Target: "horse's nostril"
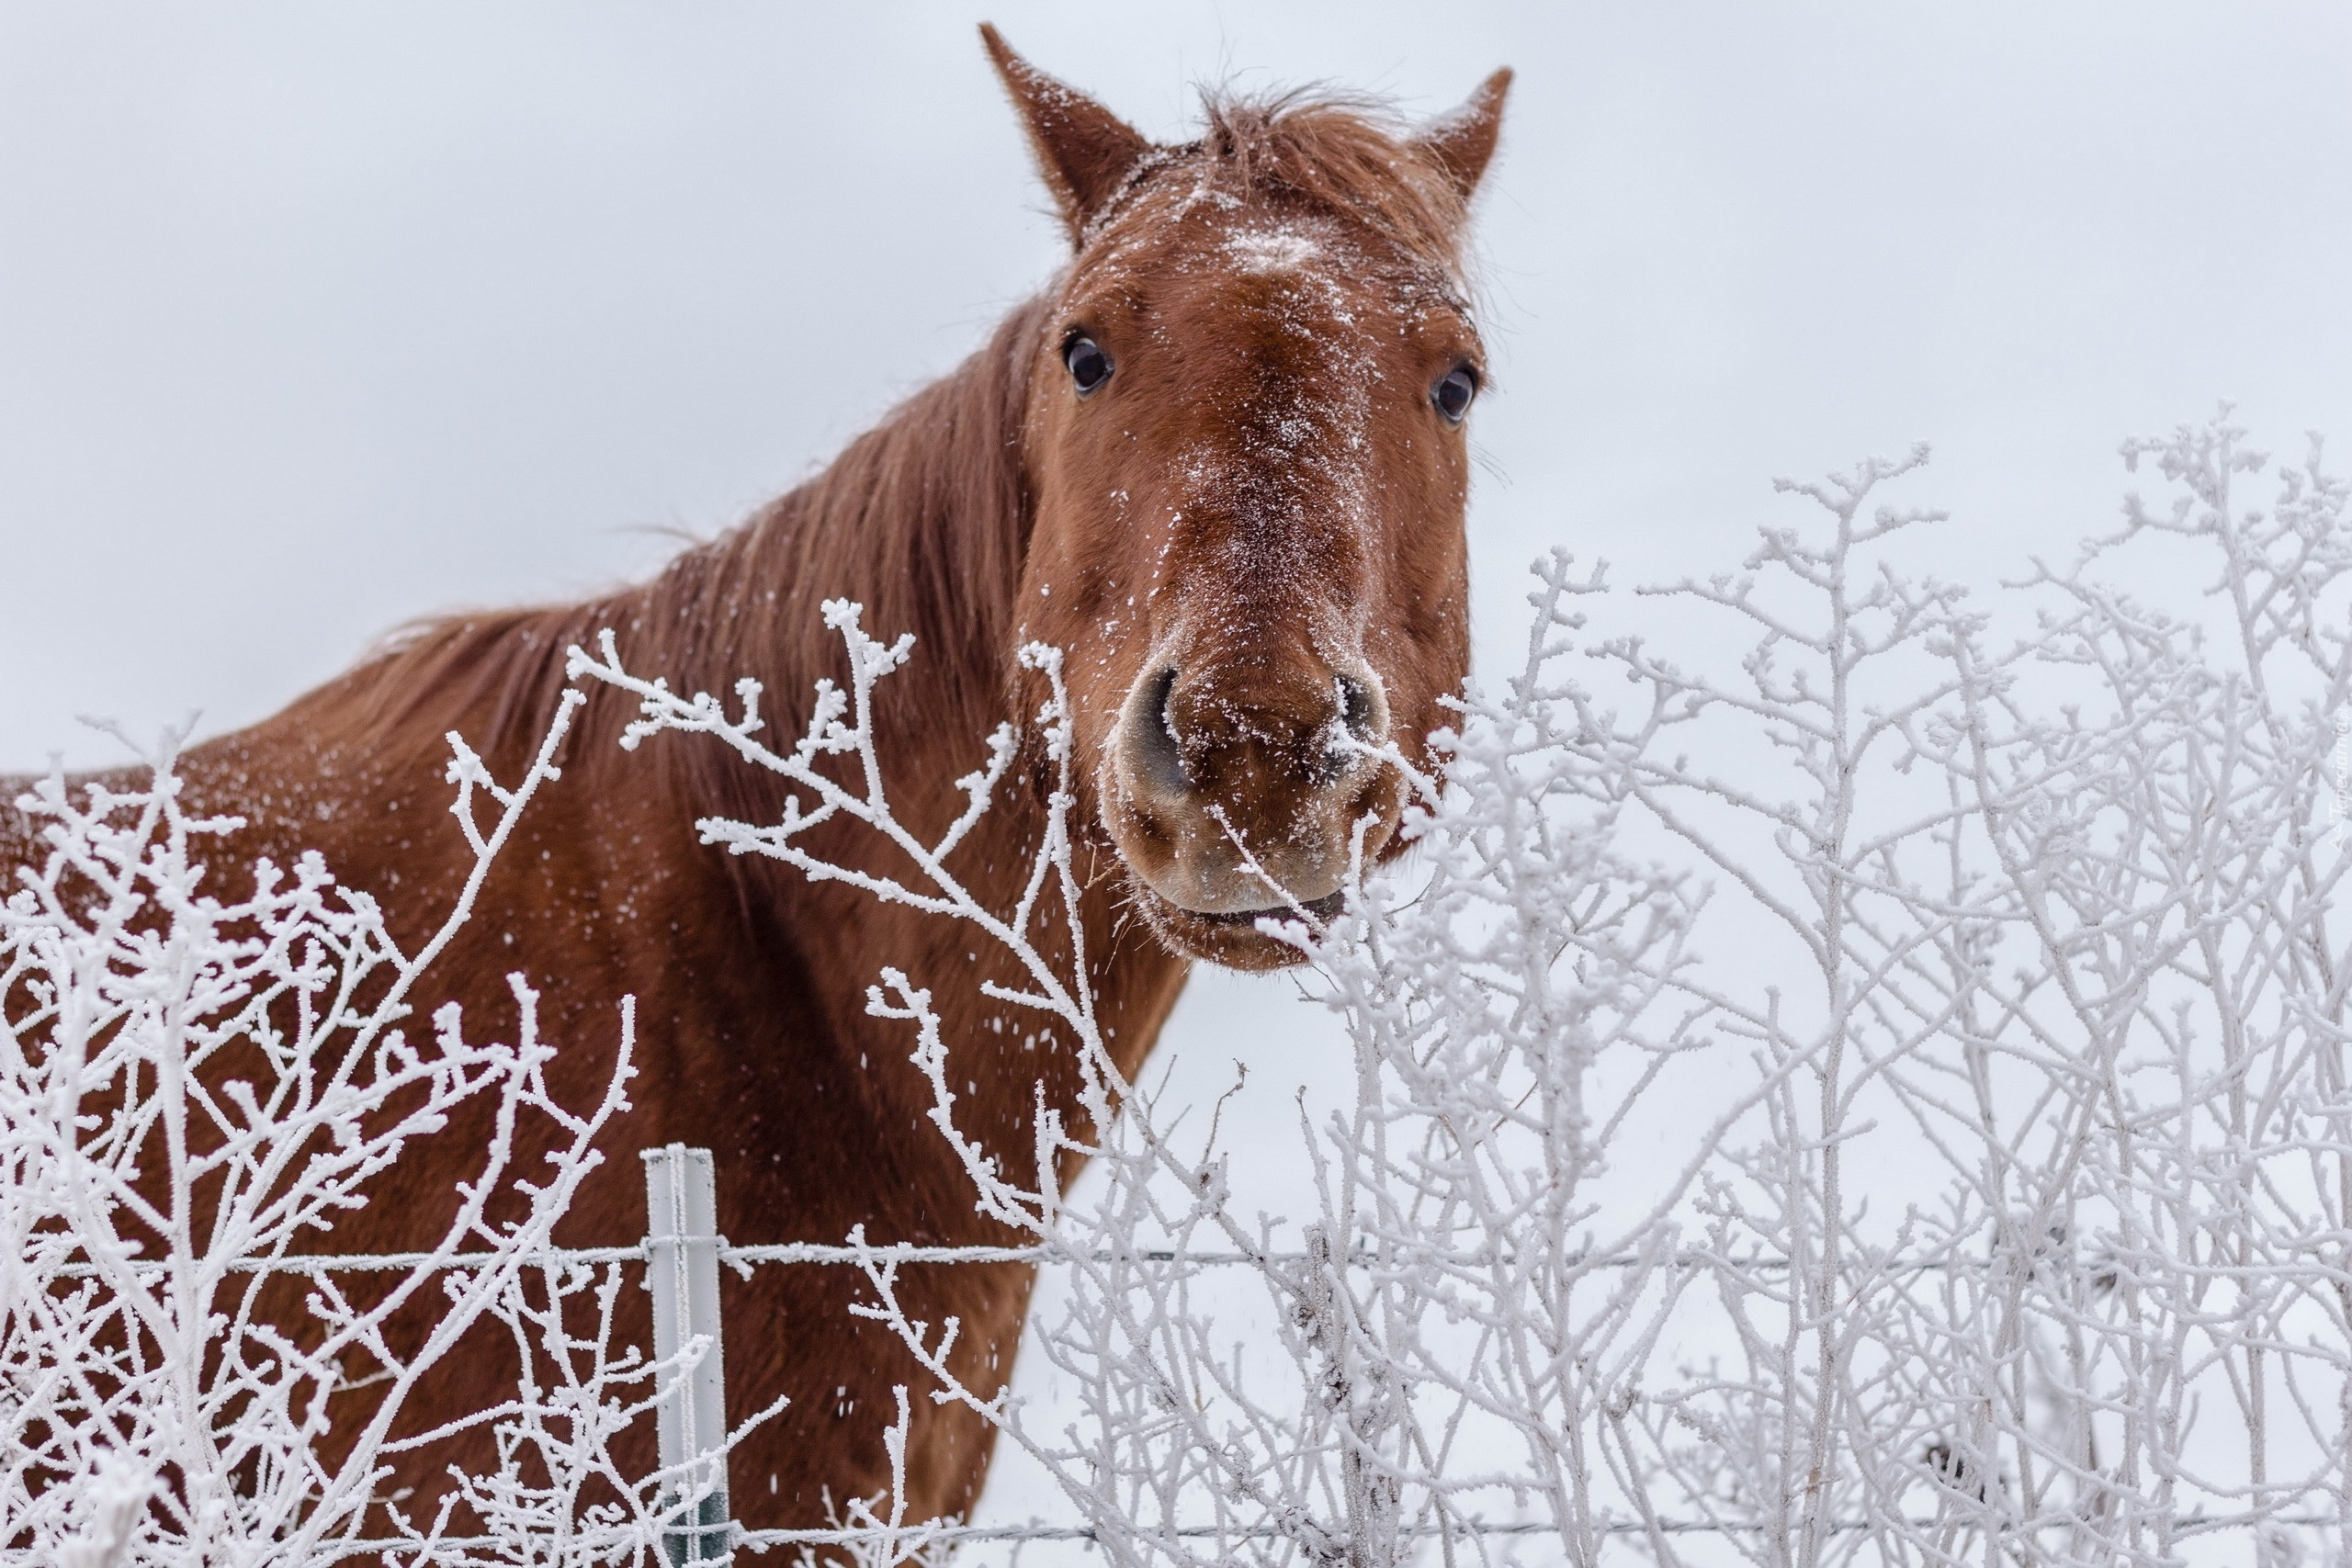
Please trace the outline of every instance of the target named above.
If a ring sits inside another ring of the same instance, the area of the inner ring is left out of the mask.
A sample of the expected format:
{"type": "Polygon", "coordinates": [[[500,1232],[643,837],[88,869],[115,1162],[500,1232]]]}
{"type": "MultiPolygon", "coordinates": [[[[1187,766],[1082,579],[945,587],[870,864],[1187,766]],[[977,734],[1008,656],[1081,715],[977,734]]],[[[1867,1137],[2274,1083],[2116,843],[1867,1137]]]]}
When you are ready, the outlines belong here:
{"type": "Polygon", "coordinates": [[[1355,770],[1363,758],[1363,749],[1378,745],[1385,725],[1380,702],[1374,687],[1362,679],[1349,673],[1335,673],[1331,679],[1339,710],[1337,728],[1327,728],[1324,755],[1317,780],[1323,785],[1331,785],[1355,770]]]}
{"type": "Polygon", "coordinates": [[[1185,793],[1189,787],[1170,708],[1178,671],[1171,666],[1153,677],[1132,713],[1130,743],[1133,757],[1147,784],[1159,793],[1171,795],[1185,793]]]}
{"type": "Polygon", "coordinates": [[[1371,689],[1357,678],[1341,673],[1334,678],[1340,705],[1342,722],[1349,732],[1361,741],[1370,743],[1376,739],[1375,705],[1371,689]]]}

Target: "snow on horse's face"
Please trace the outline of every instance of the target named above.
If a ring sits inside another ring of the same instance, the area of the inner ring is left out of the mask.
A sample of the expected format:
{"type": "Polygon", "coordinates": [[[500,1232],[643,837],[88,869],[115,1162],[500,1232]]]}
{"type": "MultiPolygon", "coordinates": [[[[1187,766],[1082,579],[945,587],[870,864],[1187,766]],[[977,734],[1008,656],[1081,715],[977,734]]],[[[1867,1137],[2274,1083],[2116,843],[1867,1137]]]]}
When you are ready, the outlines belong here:
{"type": "Polygon", "coordinates": [[[1019,603],[1020,636],[1081,651],[1066,669],[1091,813],[1129,871],[1136,904],[1163,940],[1185,953],[1246,968],[1283,964],[1296,952],[1255,930],[1261,917],[1332,911],[1351,861],[1392,852],[1406,792],[1401,773],[1372,753],[1393,744],[1416,763],[1467,667],[1465,419],[1485,371],[1455,248],[1465,205],[1494,144],[1505,77],[1490,81],[1462,112],[1419,136],[1393,135],[1343,107],[1212,105],[1209,135],[1187,148],[1153,148],[1098,107],[1003,55],[999,57],[1077,243],[1035,354],[1023,443],[1035,520],[1019,603]]]}

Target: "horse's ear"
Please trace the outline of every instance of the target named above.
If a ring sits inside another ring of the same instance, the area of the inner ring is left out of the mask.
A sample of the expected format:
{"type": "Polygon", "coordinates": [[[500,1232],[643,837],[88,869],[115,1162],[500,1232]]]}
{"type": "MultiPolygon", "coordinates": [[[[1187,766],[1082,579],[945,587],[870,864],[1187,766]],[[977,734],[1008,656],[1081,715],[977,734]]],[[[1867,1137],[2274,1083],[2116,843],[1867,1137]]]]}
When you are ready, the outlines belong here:
{"type": "Polygon", "coordinates": [[[1460,107],[1437,120],[1414,139],[1414,145],[1442,170],[1465,204],[1475,191],[1497,147],[1505,96],[1514,76],[1510,68],[1505,66],[1487,77],[1460,107]]]}
{"type": "Polygon", "coordinates": [[[1075,242],[1091,220],[1125,183],[1137,163],[1151,150],[1151,143],[1098,103],[1033,67],[1012,51],[992,26],[983,22],[978,30],[998,73],[1019,110],[1039,165],[1075,242]]]}

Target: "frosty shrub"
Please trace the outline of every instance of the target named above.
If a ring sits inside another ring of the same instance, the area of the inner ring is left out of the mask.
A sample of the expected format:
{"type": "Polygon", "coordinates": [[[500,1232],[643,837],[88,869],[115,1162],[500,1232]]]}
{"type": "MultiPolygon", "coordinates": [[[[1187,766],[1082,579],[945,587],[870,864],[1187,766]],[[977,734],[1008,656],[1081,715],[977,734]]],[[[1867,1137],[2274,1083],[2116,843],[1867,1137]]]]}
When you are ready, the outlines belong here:
{"type": "MultiPolygon", "coordinates": [[[[956,1058],[925,976],[882,970],[868,1005],[899,1021],[980,1212],[1014,1231],[1055,1279],[1024,1354],[1052,1374],[1053,1401],[972,1390],[953,1374],[957,1324],[917,1321],[898,1292],[905,1249],[848,1238],[866,1302],[933,1381],[902,1392],[890,1451],[903,1461],[910,1399],[964,1403],[1068,1500],[1071,1519],[1044,1531],[909,1518],[895,1495],[844,1501],[838,1531],[741,1532],[736,1550],[860,1565],[1061,1549],[1115,1564],[1495,1562],[2263,1563],[2341,1560],[2352,1489],[2352,1120],[2341,920],[2352,681],[2352,517],[2318,453],[2274,476],[2226,418],[2123,448],[2170,489],[2079,554],[1978,598],[1904,565],[1938,514],[1883,504],[1925,454],[1783,488],[1804,522],[1769,530],[1740,570],[1626,594],[1560,554],[1538,563],[1526,655],[1502,680],[1464,694],[1408,820],[1414,852],[1391,870],[1357,867],[1342,915],[1272,920],[1350,1042],[1349,1088],[1299,1111],[1313,1192],[1291,1221],[1235,1189],[1214,1127],[1124,1081],[1096,1024],[1075,908],[1072,732],[1055,649],[1023,650],[1048,694],[1029,738],[1054,779],[1046,830],[1014,905],[991,908],[956,879],[951,859],[1024,755],[1013,726],[979,739],[958,820],[926,840],[894,815],[872,719],[910,652],[831,603],[849,680],[822,685],[806,732],[771,746],[752,682],[726,701],[628,671],[610,634],[570,667],[640,705],[624,745],[665,729],[704,736],[788,785],[779,821],[705,821],[704,839],[957,921],[1012,956],[1023,980],[989,991],[1076,1048],[1079,1103],[1038,1108],[1034,1167],[1003,1169],[958,1122],[956,1058]],[[806,835],[855,824],[890,844],[901,880],[826,862],[806,835]],[[2193,601],[2126,586],[2203,581],[2193,601]]],[[[6,1461],[5,1547],[40,1564],[324,1562],[353,1546],[390,1438],[389,1413],[333,1468],[316,1453],[326,1391],[367,1375],[392,1410],[432,1357],[392,1358],[374,1330],[398,1299],[445,1292],[448,1337],[490,1319],[515,1336],[526,1382],[485,1412],[503,1461],[431,1519],[394,1518],[400,1562],[651,1562],[658,1500],[686,1477],[620,1475],[604,1446],[673,1372],[610,1337],[624,1256],[551,1253],[546,1237],[623,1099],[628,1032],[601,1106],[548,1104],[526,988],[513,1046],[467,1044],[453,1016],[411,1043],[401,1002],[448,932],[409,957],[315,862],[208,897],[164,755],[146,792],[37,793],[53,853],[0,924],[6,1461]],[[401,1146],[467,1095],[572,1128],[570,1151],[527,1181],[495,1143],[443,1244],[364,1307],[321,1269],[300,1334],[254,1309],[259,1290],[401,1146]],[[198,1073],[232,1047],[268,1068],[234,1085],[198,1073]],[[483,1219],[498,1188],[526,1198],[521,1223],[483,1219]]],[[[485,865],[547,767],[502,792],[458,750],[459,816],[485,865]],[[474,790],[492,788],[503,815],[478,830],[474,790]]]]}
{"type": "Polygon", "coordinates": [[[368,897],[337,886],[319,860],[207,875],[205,844],[236,825],[184,812],[168,736],[137,790],[45,781],[21,804],[44,824],[48,858],[0,907],[0,1385],[7,1442],[0,1481],[0,1546],[11,1561],[63,1568],[326,1564],[390,1521],[394,1562],[653,1562],[652,1497],[671,1478],[620,1475],[604,1441],[646,1405],[662,1371],[608,1334],[619,1269],[549,1256],[550,1231],[597,1158],[591,1144],[626,1104],[632,1026],[626,1003],[603,1100],[575,1111],[548,1097],[532,990],[514,976],[521,1031],[511,1045],[469,1043],[453,1007],[418,1032],[407,1000],[468,917],[483,875],[542,780],[577,704],[571,694],[517,787],[503,790],[454,735],[455,814],[477,858],[460,900],[421,950],[403,954],[368,897]],[[459,1478],[437,1518],[409,1521],[376,1495],[388,1457],[435,1436],[392,1436],[405,1397],[460,1337],[489,1319],[517,1337],[526,1382],[473,1418],[498,1429],[499,1472],[459,1478]],[[469,1100],[493,1105],[495,1134],[453,1197],[448,1227],[430,1253],[375,1260],[323,1258],[336,1215],[366,1201],[370,1181],[469,1100]],[[376,1390],[338,1463],[322,1457],[331,1393],[354,1386],[376,1390]],[[563,1133],[546,1169],[516,1169],[513,1132],[523,1115],[546,1117],[563,1133]],[[418,1296],[437,1297],[438,1326],[412,1353],[395,1349],[383,1329],[418,1296]],[[307,1297],[292,1314],[263,1299],[274,1275],[300,1274],[307,1297]],[[625,1503],[580,1506],[597,1482],[625,1503]],[[448,1529],[461,1500],[474,1514],[462,1539],[448,1529]],[[521,1219],[487,1217],[502,1196],[521,1219]]]}
{"type": "Polygon", "coordinates": [[[2063,572],[2039,568],[2013,592],[2038,619],[2005,651],[1957,590],[1897,572],[1894,547],[1934,515],[1868,509],[1872,491],[1911,465],[1877,463],[1799,491],[1825,513],[1818,534],[1769,532],[1745,574],[1669,591],[1753,628],[1737,679],[1683,671],[1630,637],[1594,650],[1645,695],[1630,720],[1574,695],[1604,807],[1639,813],[1734,887],[1750,941],[1778,936],[1787,985],[1733,987],[1696,967],[1686,984],[1770,1088],[1751,1132],[1725,1146],[1691,1203],[1695,1264],[1728,1329],[1720,1361],[1624,1391],[1633,1491],[1685,1517],[1736,1526],[1737,1549],[1766,1560],[2179,1562],[2205,1536],[2216,1561],[2290,1561],[2304,1545],[2339,1550],[2352,1493],[2346,1229],[2352,1168],[2344,1071],[2345,950],[2329,915],[2345,857],[2324,832],[2326,756],[2347,696],[2347,492],[2312,453],[2260,510],[2242,491],[2265,465],[2223,416],[2122,450],[2176,487],[2169,508],[2129,502],[2123,526],[2063,572]],[[2177,581],[2206,574],[2211,615],[2136,600],[2117,581],[2177,581]],[[1781,760],[1750,773],[1687,760],[1764,755],[1781,760]]]}
{"type": "MultiPolygon", "coordinates": [[[[1878,502],[1925,454],[1781,489],[1815,510],[1810,526],[1770,529],[1741,571],[1622,596],[1559,554],[1541,563],[1526,660],[1496,691],[1469,693],[1409,826],[1419,849],[1398,874],[1356,877],[1344,916],[1270,923],[1305,953],[1354,1047],[1353,1100],[1308,1122],[1317,1211],[1296,1226],[1245,1220],[1222,1161],[1116,1073],[1078,968],[1056,970],[1036,933],[1071,908],[1069,728],[1058,694],[1037,717],[1063,782],[1019,908],[983,908],[945,861],[1004,775],[1015,741],[1000,732],[957,825],[928,845],[896,822],[871,737],[876,686],[907,658],[831,604],[852,671],[792,751],[766,748],[752,684],[738,708],[626,672],[611,640],[572,667],[640,699],[635,739],[664,728],[711,735],[801,792],[780,823],[704,822],[705,837],[962,921],[1019,958],[1032,984],[989,994],[1047,1015],[1086,1066],[1080,1123],[1041,1108],[1035,1169],[1002,1171],[956,1127],[953,1053],[920,978],[885,970],[869,1005],[902,1021],[982,1212],[1026,1234],[1067,1285],[1031,1337],[1067,1394],[1052,1411],[959,1384],[946,1355],[958,1329],[901,1310],[889,1249],[868,1250],[869,1313],[1068,1497],[1090,1550],[1114,1563],[1592,1561],[1624,1551],[1658,1562],[2286,1562],[2339,1549],[2352,1496],[2352,1105],[2344,1078],[2345,951],[2329,917],[2344,863],[2326,794],[2347,694],[2347,493],[2312,453],[2259,508],[2242,493],[2267,464],[2222,417],[2123,449],[2174,488],[2061,570],[2038,566],[1989,605],[1900,569],[1903,543],[1940,518],[1878,502]],[[801,834],[846,817],[893,840],[920,877],[889,883],[815,859],[801,834]],[[1247,1269],[1272,1304],[1274,1355],[1224,1336],[1202,1290],[1211,1263],[1247,1269]],[[2163,551],[2152,581],[2208,574],[2202,604],[2146,604],[2120,587],[2163,551]],[[1093,1161],[1079,1199],[1054,1179],[1063,1150],[1093,1161]],[[847,785],[819,762],[854,758],[847,785]]],[[[876,1498],[844,1551],[892,1561],[977,1532],[900,1524],[876,1498]]]]}

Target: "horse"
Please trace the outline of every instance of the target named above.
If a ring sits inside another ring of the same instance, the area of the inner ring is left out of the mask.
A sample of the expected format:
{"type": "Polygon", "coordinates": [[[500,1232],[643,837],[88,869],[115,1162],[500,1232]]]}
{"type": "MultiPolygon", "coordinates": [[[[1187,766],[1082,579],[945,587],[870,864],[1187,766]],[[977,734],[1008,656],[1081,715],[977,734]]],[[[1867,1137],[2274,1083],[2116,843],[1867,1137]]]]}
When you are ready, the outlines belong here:
{"type": "MultiPolygon", "coordinates": [[[[883,703],[875,728],[902,821],[934,835],[965,804],[956,782],[997,722],[1035,710],[1035,676],[1015,656],[1033,641],[1062,649],[1075,768],[1076,916],[1102,1032],[1131,1082],[1196,962],[1264,970],[1297,960],[1261,916],[1336,908],[1351,854],[1396,855],[1406,785],[1379,749],[1420,766],[1468,664],[1465,419],[1488,374],[1463,263],[1471,202],[1496,147],[1510,71],[1498,71],[1454,113],[1415,126],[1365,98],[1206,90],[1198,138],[1159,146],[980,29],[1070,243],[1068,263],[952,373],[912,395],[808,481],[638,585],[585,602],[423,622],[266,721],[188,749],[178,763],[188,809],[243,819],[212,853],[220,869],[318,851],[342,883],[375,897],[411,951],[457,897],[473,856],[445,816],[445,734],[461,731],[502,777],[523,773],[567,682],[566,653],[609,627],[629,665],[692,692],[762,681],[774,733],[796,734],[841,658],[820,603],[854,599],[883,636],[912,632],[915,702],[883,703]]],[[[534,978],[556,1098],[592,1104],[611,1069],[612,1006],[635,997],[640,1073],[559,1239],[591,1246],[644,1234],[634,1151],[678,1140],[715,1150],[720,1231],[733,1242],[1002,1243],[937,1131],[900,1025],[868,1015],[864,991],[885,964],[933,983],[962,1096],[961,1126],[1012,1170],[1034,1168],[1035,1104],[1075,1105],[1079,1073],[1067,1042],[1003,1023],[980,985],[1022,977],[949,923],[697,840],[698,818],[776,818],[782,786],[718,747],[670,736],[632,753],[616,744],[634,709],[610,687],[594,691],[433,982],[478,1031],[515,1017],[509,973],[534,978]]],[[[772,1266],[724,1283],[730,1424],[789,1397],[731,1456],[736,1518],[750,1528],[821,1528],[833,1506],[883,1489],[894,1384],[928,1385],[888,1329],[853,1315],[854,1269],[772,1266]]],[[[963,1325],[953,1370],[983,1395],[1009,1378],[1033,1280],[1023,1264],[910,1267],[899,1281],[910,1314],[963,1325]]],[[[370,1254],[417,1246],[488,1127],[462,1119],[383,1175],[367,1207],[337,1219],[329,1249],[370,1254]]],[[[968,1515],[988,1470],[993,1429],[968,1410],[915,1399],[902,1496],[910,1520],[968,1515]]],[[[954,860],[967,886],[1009,908],[1048,819],[1047,778],[1017,772],[954,860]]],[[[467,1341],[413,1395],[401,1429],[425,1432],[474,1410],[512,1350],[467,1341]]],[[[430,1492],[447,1462],[488,1462],[480,1430],[409,1456],[388,1487],[430,1492]]],[[[31,819],[0,803],[0,875],[39,862],[31,819]]],[[[878,865],[879,850],[845,830],[811,846],[843,864],[878,865]]],[[[624,1292],[620,1334],[647,1339],[647,1307],[624,1292]]]]}

